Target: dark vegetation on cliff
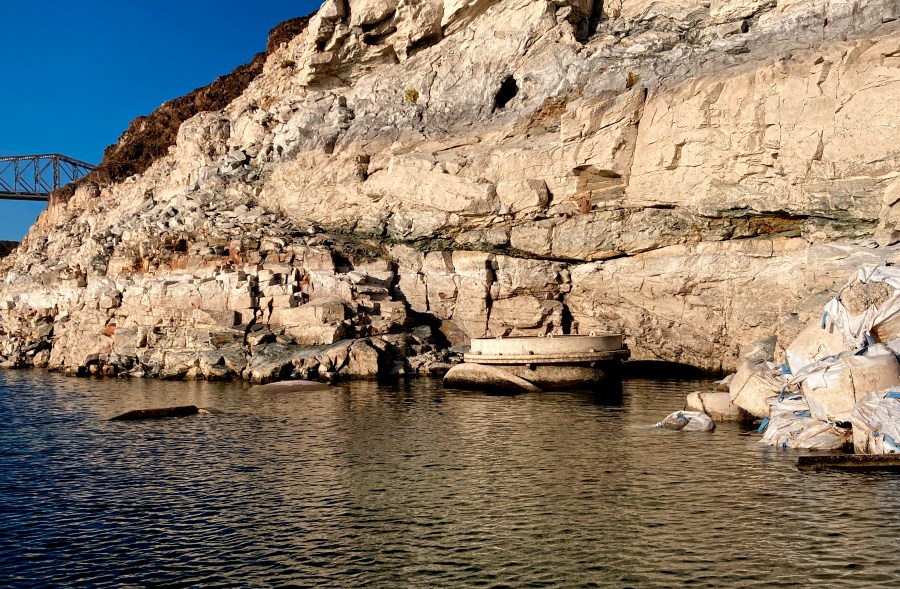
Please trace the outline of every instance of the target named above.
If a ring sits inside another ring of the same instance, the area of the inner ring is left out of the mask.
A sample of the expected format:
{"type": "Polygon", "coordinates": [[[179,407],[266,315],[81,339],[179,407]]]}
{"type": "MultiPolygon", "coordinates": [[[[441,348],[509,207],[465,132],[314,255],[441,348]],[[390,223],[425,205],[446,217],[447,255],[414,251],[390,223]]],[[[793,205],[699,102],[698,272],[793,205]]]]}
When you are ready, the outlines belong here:
{"type": "Polygon", "coordinates": [[[19,244],[19,242],[13,241],[8,241],[2,240],[0,243],[0,258],[4,258],[14,251],[19,244]]]}
{"type": "MultiPolygon", "coordinates": [[[[166,102],[150,114],[134,119],[118,141],[105,149],[103,158],[93,171],[83,178],[57,190],[50,196],[53,202],[66,201],[72,197],[77,187],[83,184],[101,186],[115,183],[145,171],[156,161],[167,154],[169,147],[174,146],[180,125],[186,120],[202,112],[215,111],[223,108],[243,93],[248,86],[262,71],[267,56],[305,30],[312,14],[282,22],[270,31],[265,52],[257,53],[250,63],[239,66],[229,74],[221,76],[208,85],[197,89],[186,95],[166,102]]],[[[0,248],[0,257],[8,254],[0,248]]]]}

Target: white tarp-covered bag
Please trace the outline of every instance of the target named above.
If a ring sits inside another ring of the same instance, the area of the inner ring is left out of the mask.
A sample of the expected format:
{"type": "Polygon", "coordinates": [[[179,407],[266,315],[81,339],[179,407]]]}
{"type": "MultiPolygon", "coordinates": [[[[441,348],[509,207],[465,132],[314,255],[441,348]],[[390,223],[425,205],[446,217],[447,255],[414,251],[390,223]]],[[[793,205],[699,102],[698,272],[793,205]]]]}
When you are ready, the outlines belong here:
{"type": "Polygon", "coordinates": [[[770,416],[770,408],[767,402],[771,398],[776,397],[782,392],[787,380],[772,363],[744,361],[741,365],[729,385],[729,391],[732,403],[754,416],[764,418],[770,416]]]}
{"type": "Polygon", "coordinates": [[[772,417],[763,424],[764,432],[760,444],[783,448],[823,450],[837,450],[849,444],[851,440],[851,432],[832,423],[820,420],[812,416],[804,396],[794,394],[770,401],[772,417]]]}
{"type": "Polygon", "coordinates": [[[856,273],[838,295],[825,306],[825,312],[828,320],[832,322],[850,346],[857,349],[867,343],[866,336],[875,332],[878,337],[875,341],[883,343],[900,336],[900,291],[900,268],[889,266],[864,265],[856,273]],[[893,289],[893,294],[876,305],[870,306],[856,315],[851,314],[841,300],[842,293],[856,284],[870,284],[872,283],[882,283],[893,289]]]}
{"type": "Polygon", "coordinates": [[[854,451],[859,454],[887,454],[900,452],[900,390],[891,390],[871,394],[856,405],[851,414],[851,421],[853,428],[853,437],[854,451]]]}
{"type": "Polygon", "coordinates": [[[841,332],[832,322],[823,322],[817,319],[809,324],[794,340],[785,351],[787,363],[792,373],[796,374],[808,366],[814,364],[823,359],[851,349],[841,332]]]}
{"type": "Polygon", "coordinates": [[[667,416],[664,420],[656,424],[655,427],[669,430],[690,432],[697,431],[710,431],[715,428],[715,424],[709,416],[701,412],[683,411],[676,411],[667,416]]]}
{"type": "Polygon", "coordinates": [[[792,383],[802,382],[802,390],[813,417],[822,421],[832,421],[845,422],[850,420],[850,413],[857,402],[861,400],[874,391],[882,391],[892,387],[900,387],[900,364],[892,350],[880,344],[875,344],[856,352],[848,352],[821,361],[815,365],[808,367],[793,378],[792,383]]]}

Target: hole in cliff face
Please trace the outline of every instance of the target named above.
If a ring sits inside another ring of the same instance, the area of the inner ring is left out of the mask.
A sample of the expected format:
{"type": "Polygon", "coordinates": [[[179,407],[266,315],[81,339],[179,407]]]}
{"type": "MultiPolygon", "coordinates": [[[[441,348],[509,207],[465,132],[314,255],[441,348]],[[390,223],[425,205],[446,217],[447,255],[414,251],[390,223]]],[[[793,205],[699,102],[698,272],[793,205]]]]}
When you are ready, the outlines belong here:
{"type": "Polygon", "coordinates": [[[513,76],[509,75],[501,82],[500,88],[496,94],[494,100],[494,110],[505,108],[508,103],[517,95],[519,89],[516,81],[513,76]]]}
{"type": "Polygon", "coordinates": [[[423,50],[424,50],[439,42],[443,37],[441,31],[437,31],[435,34],[423,37],[414,42],[407,47],[406,52],[407,58],[411,57],[423,50]]]}
{"type": "Polygon", "coordinates": [[[379,33],[368,33],[363,35],[362,38],[363,43],[369,46],[376,46],[384,44],[387,39],[397,31],[397,27],[390,27],[379,33]]]}
{"type": "Polygon", "coordinates": [[[336,251],[332,251],[332,260],[337,273],[346,273],[354,269],[352,262],[345,256],[341,253],[336,251]]]}
{"type": "Polygon", "coordinates": [[[397,31],[397,27],[392,24],[396,14],[395,11],[391,11],[376,21],[361,24],[360,28],[363,34],[361,38],[362,42],[367,45],[372,46],[382,45],[386,39],[397,31]]]}
{"type": "Polygon", "coordinates": [[[563,305],[562,313],[561,318],[561,326],[563,334],[567,335],[572,333],[573,317],[570,310],[564,301],[564,295],[560,294],[558,299],[563,305]]]}
{"type": "Polygon", "coordinates": [[[595,0],[592,7],[587,26],[587,36],[590,37],[596,33],[599,25],[603,18],[604,14],[603,10],[604,2],[600,0],[595,0]]]}

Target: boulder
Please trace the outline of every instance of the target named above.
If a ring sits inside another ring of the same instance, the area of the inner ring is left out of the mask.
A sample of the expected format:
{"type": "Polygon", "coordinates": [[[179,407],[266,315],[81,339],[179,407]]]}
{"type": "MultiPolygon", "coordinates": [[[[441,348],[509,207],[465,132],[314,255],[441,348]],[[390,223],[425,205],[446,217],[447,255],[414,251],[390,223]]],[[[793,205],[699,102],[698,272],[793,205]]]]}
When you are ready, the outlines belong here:
{"type": "Polygon", "coordinates": [[[732,404],[756,417],[763,418],[769,417],[770,411],[768,400],[779,395],[787,381],[780,376],[778,370],[772,365],[766,362],[757,362],[745,361],[735,374],[729,386],[729,393],[732,404]]]}
{"type": "Polygon", "coordinates": [[[743,409],[732,403],[730,394],[726,392],[692,392],[687,397],[685,407],[686,411],[705,413],[715,422],[738,421],[752,421],[753,416],[743,409]]]}
{"type": "Polygon", "coordinates": [[[817,318],[810,322],[807,326],[794,340],[787,348],[785,352],[788,365],[793,374],[797,374],[806,367],[812,365],[825,358],[836,355],[842,352],[849,350],[850,346],[845,341],[839,330],[835,329],[833,323],[826,321],[826,325],[822,326],[822,321],[817,318]]]}
{"type": "Polygon", "coordinates": [[[539,388],[528,381],[496,367],[470,363],[463,363],[452,367],[445,375],[443,381],[445,387],[454,388],[483,390],[488,393],[501,394],[513,394],[529,392],[541,392],[539,388]]]}
{"type": "Polygon", "coordinates": [[[843,353],[831,361],[825,361],[802,380],[802,389],[814,418],[825,421],[849,422],[852,409],[856,404],[871,393],[886,390],[893,387],[900,387],[900,364],[892,351],[879,343],[868,347],[863,353],[843,353]]]}
{"type": "Polygon", "coordinates": [[[353,343],[349,349],[349,354],[346,365],[338,372],[342,376],[356,378],[373,378],[379,375],[382,362],[381,356],[378,350],[365,340],[360,340],[353,343]]]}
{"type": "Polygon", "coordinates": [[[503,209],[501,212],[516,213],[547,208],[549,196],[545,180],[522,180],[499,182],[496,186],[497,197],[503,209]]]}
{"type": "Polygon", "coordinates": [[[276,344],[272,343],[259,346],[254,350],[247,367],[243,371],[244,378],[255,384],[263,384],[290,376],[294,368],[292,360],[299,350],[298,346],[276,344]]]}
{"type": "Polygon", "coordinates": [[[333,386],[328,384],[315,381],[303,380],[284,380],[286,381],[274,382],[253,387],[252,391],[263,393],[273,392],[277,393],[282,392],[317,392],[338,390],[333,386]]]}
{"type": "Polygon", "coordinates": [[[194,415],[201,413],[201,409],[193,405],[183,406],[164,408],[132,410],[109,419],[115,421],[127,421],[168,418],[173,417],[182,417],[194,415]]]}

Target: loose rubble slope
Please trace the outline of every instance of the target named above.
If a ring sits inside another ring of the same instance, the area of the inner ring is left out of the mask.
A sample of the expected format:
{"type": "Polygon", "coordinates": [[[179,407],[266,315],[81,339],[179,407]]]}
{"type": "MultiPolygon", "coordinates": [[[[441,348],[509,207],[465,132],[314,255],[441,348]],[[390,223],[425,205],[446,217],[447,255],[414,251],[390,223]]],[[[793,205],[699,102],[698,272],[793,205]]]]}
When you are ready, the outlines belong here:
{"type": "Polygon", "coordinates": [[[313,17],[281,28],[240,94],[226,105],[207,104],[178,128],[174,144],[127,179],[95,177],[53,201],[15,253],[4,260],[0,308],[0,351],[7,366],[45,366],[71,373],[125,373],[173,378],[277,378],[412,372],[445,361],[441,348],[478,336],[624,330],[635,357],[688,363],[712,371],[735,368],[740,346],[772,334],[791,342],[834,289],[858,264],[896,262],[900,237],[900,127],[894,107],[900,91],[900,4],[895,0],[826,1],[568,0],[328,0],[313,17]]]}

